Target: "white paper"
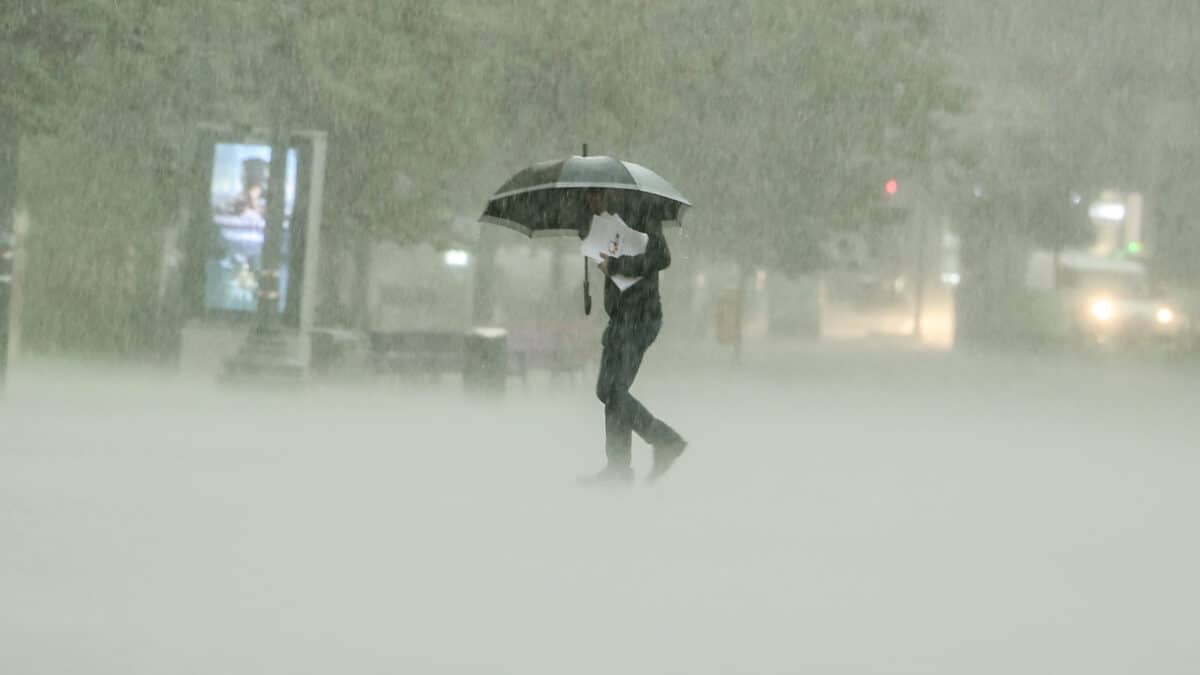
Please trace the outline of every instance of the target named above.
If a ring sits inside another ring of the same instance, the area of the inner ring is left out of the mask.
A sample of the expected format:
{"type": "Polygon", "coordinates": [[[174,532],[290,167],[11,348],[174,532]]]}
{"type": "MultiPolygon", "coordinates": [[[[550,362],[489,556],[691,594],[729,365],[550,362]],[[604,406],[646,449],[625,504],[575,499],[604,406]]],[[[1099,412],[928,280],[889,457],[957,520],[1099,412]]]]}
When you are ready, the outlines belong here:
{"type": "MultiPolygon", "coordinates": [[[[583,255],[599,263],[604,260],[603,253],[609,257],[618,257],[642,254],[645,250],[649,239],[648,235],[632,229],[616,214],[605,213],[593,217],[590,229],[580,248],[583,255]]],[[[619,290],[624,291],[642,278],[614,275],[610,277],[619,290]]]]}

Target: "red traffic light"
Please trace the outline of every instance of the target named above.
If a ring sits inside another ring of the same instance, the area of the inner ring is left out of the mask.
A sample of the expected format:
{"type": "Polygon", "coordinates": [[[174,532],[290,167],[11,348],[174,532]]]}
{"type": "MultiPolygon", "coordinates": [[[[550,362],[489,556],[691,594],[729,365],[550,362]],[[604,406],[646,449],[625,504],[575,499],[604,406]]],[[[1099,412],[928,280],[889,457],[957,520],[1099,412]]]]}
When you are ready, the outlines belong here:
{"type": "Polygon", "coordinates": [[[889,179],[885,184],[885,192],[889,195],[894,195],[898,193],[898,181],[895,179],[889,179]]]}

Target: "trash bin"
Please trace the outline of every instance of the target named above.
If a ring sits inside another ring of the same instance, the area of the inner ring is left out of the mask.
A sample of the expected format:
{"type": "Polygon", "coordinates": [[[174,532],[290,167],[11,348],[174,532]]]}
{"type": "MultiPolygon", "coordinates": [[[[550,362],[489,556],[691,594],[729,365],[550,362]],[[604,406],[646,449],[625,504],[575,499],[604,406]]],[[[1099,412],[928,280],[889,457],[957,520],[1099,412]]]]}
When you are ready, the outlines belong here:
{"type": "Polygon", "coordinates": [[[463,376],[464,386],[468,393],[495,395],[502,395],[506,388],[508,369],[507,331],[499,328],[475,328],[466,334],[464,350],[464,367],[463,376]]]}
{"type": "Polygon", "coordinates": [[[330,327],[315,328],[309,333],[310,343],[310,358],[309,367],[314,376],[332,377],[361,373],[365,367],[368,349],[365,336],[357,332],[346,329],[330,327]]]}
{"type": "Polygon", "coordinates": [[[339,344],[331,332],[319,330],[315,330],[310,333],[310,367],[312,374],[320,376],[326,376],[330,374],[334,366],[341,356],[339,344]]]}

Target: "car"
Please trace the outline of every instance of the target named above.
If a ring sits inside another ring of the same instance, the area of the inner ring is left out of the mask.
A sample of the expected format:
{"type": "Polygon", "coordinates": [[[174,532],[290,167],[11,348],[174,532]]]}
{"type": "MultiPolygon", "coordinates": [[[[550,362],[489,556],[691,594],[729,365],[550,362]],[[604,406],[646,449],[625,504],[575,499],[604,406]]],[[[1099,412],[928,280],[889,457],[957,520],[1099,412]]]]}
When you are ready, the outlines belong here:
{"type": "Polygon", "coordinates": [[[1062,259],[1057,274],[1057,294],[1069,327],[1068,338],[1085,348],[1106,347],[1117,349],[1154,348],[1182,348],[1187,340],[1188,322],[1182,311],[1161,292],[1155,292],[1148,282],[1148,276],[1143,265],[1135,261],[1084,256],[1073,256],[1062,259]]]}
{"type": "Polygon", "coordinates": [[[1056,259],[1049,252],[1040,251],[1031,256],[1027,270],[1026,287],[1032,298],[1031,330],[1044,340],[1080,349],[1136,350],[1147,349],[1182,351],[1191,344],[1192,322],[1187,303],[1178,301],[1166,292],[1152,287],[1146,267],[1141,261],[1094,254],[1086,251],[1063,251],[1056,259]]]}

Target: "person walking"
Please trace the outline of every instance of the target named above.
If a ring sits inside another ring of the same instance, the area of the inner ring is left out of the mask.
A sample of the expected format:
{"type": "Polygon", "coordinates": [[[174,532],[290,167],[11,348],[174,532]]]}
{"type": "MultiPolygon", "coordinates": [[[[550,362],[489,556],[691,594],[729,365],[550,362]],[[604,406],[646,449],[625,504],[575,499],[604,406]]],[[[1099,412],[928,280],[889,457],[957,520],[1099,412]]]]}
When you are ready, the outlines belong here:
{"type": "MultiPolygon", "coordinates": [[[[651,211],[642,210],[626,225],[649,236],[645,250],[642,254],[617,257],[605,257],[599,267],[605,276],[604,305],[609,321],[602,338],[602,352],[596,394],[604,406],[606,466],[598,473],[580,478],[581,483],[591,485],[631,484],[635,478],[632,466],[632,437],[634,432],[653,448],[653,466],[646,480],[653,482],[660,479],[687,447],[687,443],[680,434],[650,412],[630,391],[647,350],[655,341],[662,327],[663,315],[658,274],[670,266],[671,256],[662,228],[662,219],[651,211]],[[622,291],[610,277],[641,277],[635,284],[622,291]]],[[[589,189],[586,193],[587,217],[581,219],[578,231],[580,238],[587,237],[592,217],[610,212],[610,203],[615,197],[609,189],[589,189]]]]}

